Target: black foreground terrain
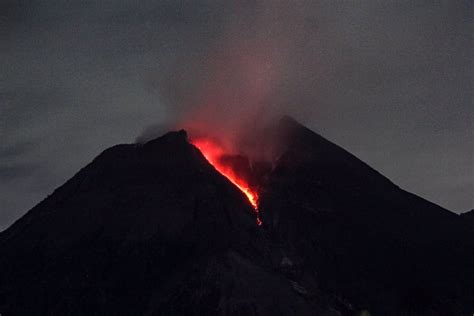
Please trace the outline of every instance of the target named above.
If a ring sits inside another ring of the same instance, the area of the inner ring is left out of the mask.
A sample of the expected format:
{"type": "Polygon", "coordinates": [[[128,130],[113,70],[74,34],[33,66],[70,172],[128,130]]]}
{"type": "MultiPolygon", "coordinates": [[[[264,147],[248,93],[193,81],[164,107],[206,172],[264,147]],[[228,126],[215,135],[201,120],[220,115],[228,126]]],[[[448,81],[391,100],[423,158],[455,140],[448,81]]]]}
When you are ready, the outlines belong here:
{"type": "Polygon", "coordinates": [[[72,178],[0,235],[0,315],[355,315],[368,312],[372,315],[472,315],[474,308],[474,225],[465,218],[402,190],[355,157],[289,118],[283,118],[278,128],[279,137],[286,140],[286,149],[260,185],[261,214],[264,224],[258,227],[251,207],[241,192],[215,170],[195,147],[189,144],[185,131],[169,133],[143,145],[119,145],[106,150],[72,178]]]}

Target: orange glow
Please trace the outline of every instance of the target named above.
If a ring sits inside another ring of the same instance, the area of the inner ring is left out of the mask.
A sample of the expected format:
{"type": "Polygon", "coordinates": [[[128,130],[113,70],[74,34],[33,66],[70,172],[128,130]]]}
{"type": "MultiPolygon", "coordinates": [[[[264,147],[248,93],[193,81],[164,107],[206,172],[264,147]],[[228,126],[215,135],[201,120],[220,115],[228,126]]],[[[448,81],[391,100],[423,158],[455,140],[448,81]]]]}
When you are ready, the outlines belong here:
{"type": "Polygon", "coordinates": [[[219,161],[221,157],[226,154],[223,148],[216,143],[208,139],[199,138],[190,140],[193,145],[198,148],[211,165],[220,173],[224,176],[244,193],[255,211],[256,215],[257,225],[262,225],[262,222],[259,216],[258,201],[258,196],[257,192],[251,189],[247,181],[241,177],[237,175],[231,166],[223,164],[219,161]]]}

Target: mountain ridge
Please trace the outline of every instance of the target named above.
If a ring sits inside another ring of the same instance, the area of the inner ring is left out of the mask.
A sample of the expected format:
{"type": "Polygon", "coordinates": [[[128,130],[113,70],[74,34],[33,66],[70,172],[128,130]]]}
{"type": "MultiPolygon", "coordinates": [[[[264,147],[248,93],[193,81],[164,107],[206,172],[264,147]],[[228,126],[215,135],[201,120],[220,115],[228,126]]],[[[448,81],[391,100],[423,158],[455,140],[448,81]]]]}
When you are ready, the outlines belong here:
{"type": "Polygon", "coordinates": [[[282,118],[275,133],[286,148],[261,184],[260,207],[263,225],[256,226],[254,210],[241,192],[207,162],[201,152],[189,143],[185,131],[171,132],[143,144],[117,145],[107,149],[58,189],[0,235],[0,312],[7,314],[98,314],[259,315],[290,314],[307,315],[353,315],[364,310],[385,315],[425,315],[468,314],[474,309],[472,272],[473,229],[454,213],[403,190],[356,157],[290,118],[282,118]]]}

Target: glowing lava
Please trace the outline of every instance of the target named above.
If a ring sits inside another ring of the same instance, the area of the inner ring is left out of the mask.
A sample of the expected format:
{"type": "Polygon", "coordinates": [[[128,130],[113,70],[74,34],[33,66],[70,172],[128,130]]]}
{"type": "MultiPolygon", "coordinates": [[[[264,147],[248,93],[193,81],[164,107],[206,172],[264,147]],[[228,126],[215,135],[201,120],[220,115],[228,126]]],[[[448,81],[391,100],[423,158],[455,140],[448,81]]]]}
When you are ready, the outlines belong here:
{"type": "Polygon", "coordinates": [[[259,216],[258,201],[258,193],[251,189],[247,181],[235,173],[231,166],[223,164],[221,161],[221,157],[225,155],[226,153],[223,148],[216,143],[208,139],[199,138],[190,140],[191,143],[198,148],[211,165],[213,165],[216,170],[224,176],[244,193],[255,211],[256,215],[257,225],[261,226],[262,222],[259,216]]]}

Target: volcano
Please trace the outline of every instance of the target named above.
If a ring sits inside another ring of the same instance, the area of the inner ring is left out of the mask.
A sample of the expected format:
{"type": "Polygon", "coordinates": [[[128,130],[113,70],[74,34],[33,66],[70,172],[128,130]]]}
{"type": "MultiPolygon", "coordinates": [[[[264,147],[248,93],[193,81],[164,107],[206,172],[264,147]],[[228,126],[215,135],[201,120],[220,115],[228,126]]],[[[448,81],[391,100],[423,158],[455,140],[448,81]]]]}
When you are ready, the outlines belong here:
{"type": "MultiPolygon", "coordinates": [[[[144,144],[117,145],[105,151],[6,230],[0,234],[0,315],[330,315],[471,315],[474,311],[474,228],[471,221],[403,190],[353,155],[286,116],[278,124],[275,134],[284,141],[283,150],[263,176],[252,179],[225,162],[221,154],[212,157],[202,143],[189,139],[185,131],[171,132],[144,144]]],[[[227,161],[245,161],[245,157],[230,156],[227,161]]]]}

